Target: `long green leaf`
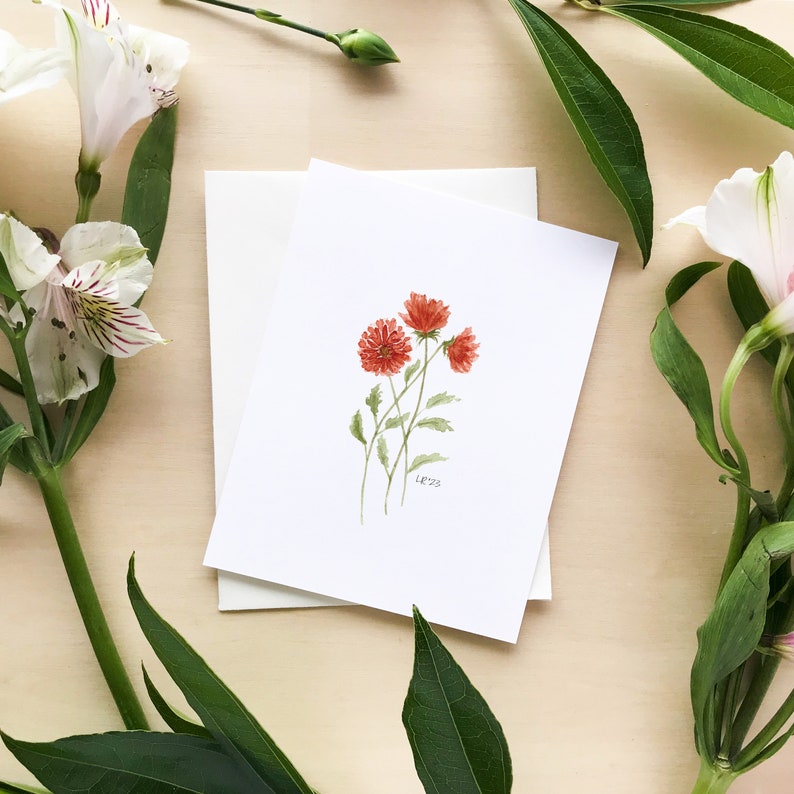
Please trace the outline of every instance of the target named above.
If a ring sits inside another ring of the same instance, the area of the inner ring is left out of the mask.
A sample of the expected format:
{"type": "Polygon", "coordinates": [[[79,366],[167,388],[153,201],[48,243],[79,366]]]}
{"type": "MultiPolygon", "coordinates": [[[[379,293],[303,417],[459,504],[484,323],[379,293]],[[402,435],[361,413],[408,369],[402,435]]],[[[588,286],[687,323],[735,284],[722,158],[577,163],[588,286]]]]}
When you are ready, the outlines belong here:
{"type": "Polygon", "coordinates": [[[4,471],[8,463],[15,445],[18,440],[27,433],[24,425],[20,423],[16,423],[0,431],[0,484],[2,481],[4,471]]]}
{"type": "Polygon", "coordinates": [[[154,685],[145,668],[141,668],[146,688],[150,698],[158,713],[172,731],[176,733],[198,736],[202,738],[211,739],[212,735],[204,726],[196,723],[179,712],[168,703],[154,685]]]}
{"type": "MultiPolygon", "coordinates": [[[[678,6],[709,6],[733,4],[739,2],[744,2],[744,0],[644,0],[643,5],[678,6]]],[[[620,6],[630,4],[632,5],[637,4],[637,0],[605,0],[605,2],[598,4],[606,6],[620,6]]]]}
{"type": "Polygon", "coordinates": [[[177,119],[177,106],[159,110],[141,137],[134,152],[128,171],[121,222],[136,229],[144,246],[148,249],[148,257],[153,264],[157,259],[166,224],[170,194],[177,119]]]}
{"type": "Polygon", "coordinates": [[[607,185],[622,205],[632,225],[642,256],[644,267],[650,257],[653,233],[653,199],[640,132],[632,113],[622,96],[603,71],[569,33],[546,14],[525,0],[508,0],[516,11],[535,46],[568,115],[594,164],[607,185]]]}
{"type": "Polygon", "coordinates": [[[764,628],[772,561],[790,555],[794,550],[794,522],[784,522],[764,527],[754,536],[720,592],[712,611],[698,632],[698,647],[691,673],[691,694],[699,750],[712,757],[714,749],[710,730],[703,725],[708,721],[707,706],[716,685],[744,662],[755,650],[764,628]]]}
{"type": "Polygon", "coordinates": [[[24,393],[21,383],[13,376],[1,369],[0,370],[0,387],[4,388],[13,393],[20,395],[24,393]]]}
{"type": "Polygon", "coordinates": [[[142,731],[129,731],[69,737],[46,743],[21,742],[3,734],[3,741],[16,758],[55,794],[180,794],[237,794],[261,790],[252,787],[252,779],[213,741],[192,736],[142,731]]]}
{"type": "Polygon", "coordinates": [[[280,749],[245,707],[176,630],[159,616],[144,597],[134,576],[134,559],[131,559],[127,579],[129,597],[144,635],[174,681],[183,693],[188,703],[219,744],[244,767],[250,769],[262,782],[259,789],[251,789],[252,794],[256,791],[278,794],[313,794],[312,790],[280,749]]]}
{"type": "Polygon", "coordinates": [[[482,697],[415,607],[414,610],[415,642],[414,670],[403,709],[402,718],[413,753],[417,773],[427,794],[508,794],[512,784],[512,769],[509,751],[501,726],[482,697]]]}
{"type": "Polygon", "coordinates": [[[653,4],[633,4],[616,7],[601,6],[603,11],[633,22],[669,46],[730,95],[751,108],[789,127],[794,127],[794,59],[786,50],[762,36],[732,22],[683,9],[671,8],[653,4]]]}
{"type": "Polygon", "coordinates": [[[694,422],[697,439],[705,451],[717,464],[736,475],[734,464],[724,456],[716,435],[710,386],[707,373],[702,361],[676,325],[670,309],[702,276],[720,266],[718,262],[704,262],[687,267],[674,276],[666,290],[666,307],[659,313],[650,338],[651,353],[657,367],[686,408],[694,422]]]}
{"type": "Polygon", "coordinates": [[[51,794],[51,792],[38,787],[32,787],[19,784],[13,784],[2,781],[0,781],[0,794],[51,794]]]}

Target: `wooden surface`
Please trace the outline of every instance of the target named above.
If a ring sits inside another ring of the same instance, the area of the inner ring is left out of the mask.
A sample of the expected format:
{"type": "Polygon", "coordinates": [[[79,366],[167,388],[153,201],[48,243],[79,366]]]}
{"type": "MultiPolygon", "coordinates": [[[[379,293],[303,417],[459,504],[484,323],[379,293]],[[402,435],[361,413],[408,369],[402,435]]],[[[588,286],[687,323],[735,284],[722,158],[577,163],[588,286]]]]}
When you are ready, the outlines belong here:
{"type": "MultiPolygon", "coordinates": [[[[193,52],[180,84],[180,124],[170,220],[146,310],[170,344],[121,363],[112,408],[65,478],[83,543],[124,656],[138,684],[140,658],[169,695],[174,691],[140,635],[125,596],[124,573],[133,550],[143,590],[239,695],[316,788],[326,794],[417,794],[421,791],[399,717],[412,665],[412,629],[409,620],[359,607],[235,614],[218,614],[215,573],[201,565],[214,509],[203,193],[204,169],[303,169],[312,155],[362,169],[538,166],[540,219],[620,241],[620,249],[551,515],[554,600],[528,606],[517,647],[441,629],[439,633],[499,716],[512,749],[517,793],[687,794],[697,773],[687,689],[696,630],[709,608],[727,543],[733,494],[697,446],[687,417],[651,363],[647,341],[666,281],[678,268],[712,256],[692,229],[658,232],[653,257],[645,272],[623,212],[599,180],[554,94],[528,38],[506,0],[292,1],[272,10],[329,30],[364,25],[390,41],[403,63],[376,70],[359,69],[319,40],[185,0],[119,0],[126,19],[189,39],[193,52]]],[[[15,737],[37,740],[120,727],[86,641],[35,486],[10,470],[0,491],[0,727],[15,737]]],[[[706,199],[716,182],[743,165],[761,169],[794,142],[792,131],[744,109],[659,43],[626,23],[551,0],[540,2],[587,47],[623,93],[641,126],[656,200],[656,224],[706,199]]],[[[75,214],[72,183],[79,140],[76,106],[69,87],[62,85],[0,107],[0,206],[62,233],[75,214]]],[[[677,317],[717,378],[740,336],[719,272],[686,300],[677,317]]],[[[737,410],[739,431],[752,436],[772,472],[779,453],[765,400],[765,369],[751,366],[737,410]]],[[[794,2],[755,0],[716,10],[794,51],[794,2]]],[[[51,41],[51,13],[24,0],[4,0],[0,24],[30,46],[51,41]]],[[[132,135],[105,165],[95,218],[117,218],[132,135]]],[[[735,785],[736,793],[790,791],[794,747],[735,785]]],[[[22,781],[29,777],[4,749],[0,754],[0,777],[22,781]]],[[[781,689],[792,686],[794,674],[786,668],[781,689]]]]}

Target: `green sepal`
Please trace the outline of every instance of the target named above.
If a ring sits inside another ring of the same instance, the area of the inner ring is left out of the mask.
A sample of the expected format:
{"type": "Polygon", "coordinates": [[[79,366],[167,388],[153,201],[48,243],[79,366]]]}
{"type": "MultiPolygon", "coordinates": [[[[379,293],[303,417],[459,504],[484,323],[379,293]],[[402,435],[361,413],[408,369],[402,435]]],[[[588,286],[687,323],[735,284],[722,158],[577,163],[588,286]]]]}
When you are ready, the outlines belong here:
{"type": "Polygon", "coordinates": [[[509,0],[532,40],[568,115],[594,164],[608,187],[622,205],[630,221],[642,255],[643,267],[647,264],[651,253],[653,230],[653,199],[639,127],[623,97],[604,72],[568,32],[546,14],[525,0],[509,0]]]}
{"type": "Polygon", "coordinates": [[[765,624],[772,561],[788,556],[794,551],[794,522],[783,522],[762,528],[749,542],[746,549],[726,581],[716,600],[714,608],[698,631],[698,647],[691,673],[691,695],[698,751],[703,757],[714,758],[717,749],[714,744],[714,726],[710,724],[710,701],[718,684],[750,657],[758,644],[765,624]]]}
{"type": "Polygon", "coordinates": [[[415,650],[413,673],[403,708],[402,718],[413,753],[417,773],[427,794],[508,794],[512,785],[512,768],[509,749],[500,724],[483,698],[416,608],[414,606],[415,650]]]}
{"type": "Polygon", "coordinates": [[[158,256],[166,224],[170,195],[177,121],[177,105],[159,110],[154,116],[138,142],[129,166],[121,218],[122,223],[132,227],[137,231],[144,247],[148,249],[148,258],[154,264],[158,256]]]}
{"type": "Polygon", "coordinates": [[[142,665],[142,672],[146,689],[151,701],[158,713],[171,730],[175,733],[192,735],[207,739],[212,739],[212,735],[204,726],[189,719],[170,705],[156,688],[145,668],[142,665]]]}
{"type": "Polygon", "coordinates": [[[783,48],[758,34],[732,22],[693,11],[654,4],[630,4],[617,6],[601,6],[601,10],[634,23],[669,46],[723,90],[750,108],[794,129],[794,58],[783,48]]]}
{"type": "Polygon", "coordinates": [[[130,559],[127,581],[128,594],[140,626],[147,640],[171,677],[183,693],[189,705],[225,752],[242,768],[251,772],[260,782],[259,788],[241,789],[252,794],[258,791],[276,794],[313,794],[312,790],[280,749],[240,701],[177,631],[157,614],[142,594],[134,573],[134,558],[130,559]]]}
{"type": "Polygon", "coordinates": [[[719,465],[733,474],[738,474],[733,460],[724,453],[716,436],[710,385],[704,364],[678,328],[671,314],[671,306],[681,298],[701,277],[719,267],[721,263],[711,262],[702,262],[686,267],[672,278],[666,290],[666,306],[659,314],[650,337],[651,352],[656,366],[686,408],[694,422],[697,440],[710,457],[719,465]]]}
{"type": "Polygon", "coordinates": [[[18,760],[55,794],[198,794],[238,794],[245,792],[265,794],[266,788],[253,788],[256,784],[223,750],[216,742],[192,736],[144,731],[127,731],[69,737],[50,742],[33,743],[19,741],[2,733],[3,742],[18,760]]]}

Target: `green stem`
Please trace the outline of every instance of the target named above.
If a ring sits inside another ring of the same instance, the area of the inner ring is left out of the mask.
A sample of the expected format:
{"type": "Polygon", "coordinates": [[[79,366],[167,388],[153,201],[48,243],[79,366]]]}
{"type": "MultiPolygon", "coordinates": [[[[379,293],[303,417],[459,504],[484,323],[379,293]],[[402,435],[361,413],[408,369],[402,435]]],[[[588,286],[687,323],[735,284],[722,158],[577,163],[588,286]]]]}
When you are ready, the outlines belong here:
{"type": "Polygon", "coordinates": [[[35,441],[29,445],[34,466],[33,474],[36,478],[47,510],[61,556],[74,596],[95,655],[125,726],[130,730],[148,730],[148,725],[144,712],[124,667],[109,628],[89,571],[63,490],[58,470],[47,461],[36,448],[35,441]]]}
{"type": "Polygon", "coordinates": [[[300,31],[320,38],[327,39],[329,34],[316,28],[311,27],[286,19],[278,13],[271,12],[264,9],[258,9],[240,5],[222,0],[199,0],[199,2],[203,2],[211,5],[252,15],[259,19],[300,31]]]}
{"type": "Polygon", "coordinates": [[[772,398],[775,414],[785,442],[785,477],[778,494],[776,503],[778,512],[782,512],[788,502],[794,487],[794,432],[789,411],[788,394],[786,384],[786,379],[790,365],[794,356],[794,350],[787,336],[780,340],[780,353],[776,364],[772,387],[772,398]]]}
{"type": "Polygon", "coordinates": [[[25,340],[27,333],[27,327],[19,332],[13,329],[4,321],[0,319],[0,327],[8,339],[15,361],[18,370],[33,434],[37,437],[46,455],[50,453],[49,429],[44,414],[38,400],[29,360],[25,346],[25,340]]]}
{"type": "Polygon", "coordinates": [[[691,794],[724,794],[736,778],[736,773],[713,766],[704,760],[701,764],[701,768],[693,789],[691,794]]]}
{"type": "Polygon", "coordinates": [[[75,223],[83,223],[89,221],[91,209],[93,201],[99,190],[101,182],[101,176],[95,165],[84,163],[81,154],[79,169],[75,177],[75,181],[78,197],[78,208],[75,223]]]}
{"type": "Polygon", "coordinates": [[[736,758],[736,768],[752,767],[756,759],[774,740],[794,712],[794,691],[792,691],[772,717],[753,739],[736,758]]]}

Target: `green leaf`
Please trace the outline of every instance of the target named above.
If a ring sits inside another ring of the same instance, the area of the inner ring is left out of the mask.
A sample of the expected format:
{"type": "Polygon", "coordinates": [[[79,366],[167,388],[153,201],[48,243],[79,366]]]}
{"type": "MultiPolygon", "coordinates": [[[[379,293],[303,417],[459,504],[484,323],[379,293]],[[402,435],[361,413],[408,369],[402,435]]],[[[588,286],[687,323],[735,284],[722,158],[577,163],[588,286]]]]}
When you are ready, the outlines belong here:
{"type": "Polygon", "coordinates": [[[699,752],[714,756],[713,733],[709,725],[708,705],[716,685],[742,664],[754,652],[764,629],[772,561],[790,555],[794,550],[794,522],[784,522],[762,528],[751,540],[718,596],[714,608],[698,631],[698,647],[691,673],[691,697],[696,726],[696,737],[699,752]]]}
{"type": "Polygon", "coordinates": [[[130,561],[127,581],[129,597],[141,628],[147,640],[171,677],[183,693],[190,706],[221,747],[244,768],[249,768],[265,785],[259,790],[281,794],[314,794],[311,789],[273,740],[238,699],[176,630],[159,616],[144,597],[134,576],[134,557],[130,561]]]}
{"type": "Polygon", "coordinates": [[[654,4],[632,4],[615,7],[602,6],[601,10],[633,22],[669,46],[730,95],[750,108],[794,129],[794,58],[785,50],[762,36],[734,23],[722,19],[683,9],[676,9],[654,4]]]}
{"type": "Polygon", "coordinates": [[[407,385],[411,379],[421,366],[422,363],[420,359],[411,364],[405,369],[404,374],[404,381],[407,385]]]}
{"type": "Polygon", "coordinates": [[[0,431],[0,484],[2,481],[3,475],[12,453],[12,451],[17,441],[27,433],[26,429],[24,425],[20,423],[16,423],[0,431]]]}
{"type": "Polygon", "coordinates": [[[738,488],[748,494],[757,506],[764,519],[770,524],[777,523],[781,520],[775,498],[770,491],[760,491],[751,487],[734,477],[727,475],[722,475],[719,480],[724,483],[729,480],[735,484],[738,488]]]}
{"type": "Polygon", "coordinates": [[[150,698],[158,713],[168,726],[175,733],[192,735],[207,739],[213,738],[210,732],[203,726],[191,720],[168,704],[152,682],[145,668],[141,667],[146,688],[150,698]]]}
{"type": "Polygon", "coordinates": [[[447,420],[439,417],[428,417],[417,422],[416,427],[427,428],[441,432],[453,431],[453,428],[447,420]]]}
{"type": "Polygon", "coordinates": [[[392,417],[387,420],[384,425],[384,429],[387,430],[396,428],[401,427],[408,421],[410,417],[410,413],[408,412],[396,417],[392,417]]]}
{"type": "Polygon", "coordinates": [[[36,787],[31,787],[19,784],[13,784],[2,781],[0,781],[0,794],[52,794],[47,790],[36,787]]]}
{"type": "Polygon", "coordinates": [[[410,466],[407,473],[409,473],[425,465],[433,463],[446,461],[449,458],[441,456],[439,453],[432,453],[428,454],[422,454],[415,457],[410,466]]]}
{"type": "Polygon", "coordinates": [[[415,650],[413,674],[403,708],[402,718],[413,753],[416,770],[427,794],[508,794],[512,784],[512,769],[509,751],[501,726],[480,694],[414,606],[415,650]]]}
{"type": "Polygon", "coordinates": [[[357,410],[352,419],[350,425],[350,431],[354,438],[356,439],[366,446],[366,440],[364,436],[362,417],[360,411],[357,410]]]}
{"type": "Polygon", "coordinates": [[[177,105],[157,112],[139,140],[129,166],[121,218],[123,223],[136,229],[144,246],[148,249],[148,258],[154,264],[158,256],[166,224],[169,204],[177,120],[177,105]]]}
{"type": "Polygon", "coordinates": [[[453,402],[460,401],[460,398],[455,397],[454,395],[449,395],[445,390],[444,392],[434,395],[428,399],[424,409],[431,409],[439,405],[449,404],[453,402]]]}
{"type": "Polygon", "coordinates": [[[568,115],[594,164],[609,188],[623,207],[632,225],[642,256],[644,267],[650,257],[653,233],[653,199],[640,132],[632,113],[622,96],[603,71],[567,31],[546,14],[525,0],[510,0],[535,46],[568,115]]]}
{"type": "Polygon", "coordinates": [[[214,741],[191,736],[143,731],[128,731],[68,737],[51,742],[33,743],[19,741],[3,734],[3,741],[16,758],[55,794],[197,794],[238,794],[243,791],[266,792],[246,771],[237,766],[214,741]]]}
{"type": "Polygon", "coordinates": [[[89,437],[104,413],[116,383],[114,358],[107,355],[100,368],[98,385],[86,395],[80,413],[66,445],[60,463],[68,462],[76,453],[89,437]]]}
{"type": "MultiPolygon", "coordinates": [[[[740,2],[744,0],[645,0],[641,5],[686,6],[706,6],[723,5],[740,2]]],[[[601,5],[609,6],[636,5],[638,0],[608,0],[601,5]]]]}
{"type": "Polygon", "coordinates": [[[368,396],[365,400],[365,404],[369,407],[374,418],[377,418],[379,407],[382,401],[381,388],[380,384],[375,385],[368,396]]]}
{"type": "Polygon", "coordinates": [[[379,461],[387,472],[389,471],[389,465],[387,444],[384,437],[380,436],[377,441],[377,456],[379,461]]]}
{"type": "Polygon", "coordinates": [[[1,369],[0,370],[0,386],[15,394],[22,395],[24,392],[21,383],[13,376],[1,369]]]}
{"type": "Polygon", "coordinates": [[[666,290],[667,305],[658,316],[650,338],[652,356],[657,367],[686,408],[694,422],[697,440],[710,457],[719,465],[733,474],[738,473],[732,460],[727,458],[723,453],[716,435],[710,386],[707,373],[702,361],[678,328],[669,309],[686,291],[704,275],[720,265],[716,263],[704,262],[689,266],[674,276],[666,290]]]}

